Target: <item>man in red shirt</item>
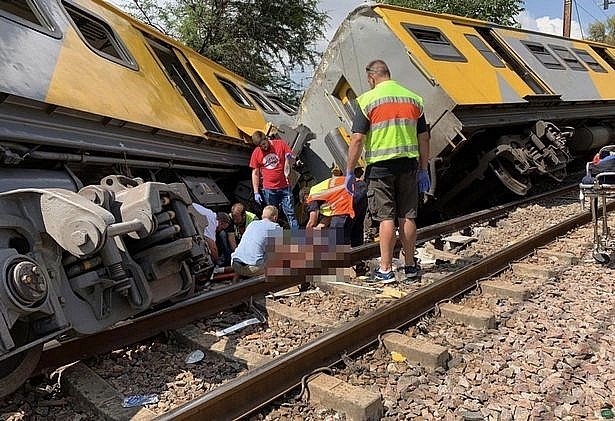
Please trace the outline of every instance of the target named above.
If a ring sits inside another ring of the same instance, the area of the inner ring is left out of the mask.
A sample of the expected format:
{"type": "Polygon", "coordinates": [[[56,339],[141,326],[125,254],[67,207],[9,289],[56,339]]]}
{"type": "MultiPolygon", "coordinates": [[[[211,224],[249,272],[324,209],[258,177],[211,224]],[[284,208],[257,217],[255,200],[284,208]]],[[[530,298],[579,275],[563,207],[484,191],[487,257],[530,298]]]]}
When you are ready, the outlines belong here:
{"type": "Polygon", "coordinates": [[[256,131],[252,137],[255,148],[251,156],[250,165],[252,169],[252,183],[255,201],[261,204],[271,205],[278,208],[281,206],[292,231],[296,231],[299,227],[295,214],[293,194],[288,179],[293,157],[292,151],[287,143],[280,139],[271,138],[261,131],[256,131]],[[259,193],[261,175],[263,182],[262,190],[264,198],[259,193]]]}

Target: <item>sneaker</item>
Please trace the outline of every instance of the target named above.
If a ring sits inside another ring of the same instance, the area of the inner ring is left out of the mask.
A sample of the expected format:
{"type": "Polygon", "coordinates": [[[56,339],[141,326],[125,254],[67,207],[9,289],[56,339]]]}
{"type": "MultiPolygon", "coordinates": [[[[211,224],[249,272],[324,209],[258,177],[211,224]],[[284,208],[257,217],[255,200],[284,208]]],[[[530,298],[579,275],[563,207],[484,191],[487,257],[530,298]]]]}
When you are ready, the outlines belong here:
{"type": "Polygon", "coordinates": [[[404,271],[405,277],[404,282],[408,283],[413,281],[415,278],[419,276],[419,273],[421,269],[420,265],[415,260],[415,264],[412,266],[406,266],[404,267],[404,271]]]}
{"type": "Polygon", "coordinates": [[[377,282],[385,284],[392,283],[396,281],[395,275],[393,271],[391,270],[387,272],[382,272],[379,269],[375,270],[374,275],[373,282],[377,282]]]}

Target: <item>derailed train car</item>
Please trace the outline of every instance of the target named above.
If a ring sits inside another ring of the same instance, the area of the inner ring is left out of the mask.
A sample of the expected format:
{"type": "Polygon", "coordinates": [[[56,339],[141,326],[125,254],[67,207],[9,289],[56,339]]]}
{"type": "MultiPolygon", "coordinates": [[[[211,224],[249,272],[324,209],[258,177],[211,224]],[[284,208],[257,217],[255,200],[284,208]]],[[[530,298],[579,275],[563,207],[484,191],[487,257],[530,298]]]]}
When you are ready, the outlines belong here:
{"type": "MultiPolygon", "coordinates": [[[[232,201],[252,198],[248,162],[252,148],[249,137],[256,130],[267,130],[269,121],[277,125],[293,122],[293,110],[274,96],[100,0],[0,0],[0,266],[0,397],[12,391],[24,381],[37,364],[44,343],[52,339],[94,333],[159,304],[180,300],[194,294],[197,281],[209,279],[213,266],[208,249],[201,236],[203,220],[192,208],[193,201],[214,208],[228,207],[232,201]]],[[[301,146],[300,133],[289,129],[291,145],[301,146]]]]}
{"type": "Polygon", "coordinates": [[[384,5],[373,5],[356,8],[340,26],[326,51],[300,106],[297,121],[311,128],[316,137],[304,150],[304,160],[317,179],[323,178],[333,164],[345,169],[348,137],[355,111],[355,97],[368,89],[364,68],[372,59],[384,59],[391,69],[392,77],[424,98],[426,119],[431,126],[430,174],[432,179],[431,198],[424,210],[444,211],[473,205],[478,199],[491,196],[490,192],[510,191],[517,195],[525,195],[531,189],[533,180],[546,177],[561,181],[566,173],[566,166],[572,159],[613,141],[615,114],[615,48],[607,45],[501,26],[456,16],[436,14],[384,5]]]}

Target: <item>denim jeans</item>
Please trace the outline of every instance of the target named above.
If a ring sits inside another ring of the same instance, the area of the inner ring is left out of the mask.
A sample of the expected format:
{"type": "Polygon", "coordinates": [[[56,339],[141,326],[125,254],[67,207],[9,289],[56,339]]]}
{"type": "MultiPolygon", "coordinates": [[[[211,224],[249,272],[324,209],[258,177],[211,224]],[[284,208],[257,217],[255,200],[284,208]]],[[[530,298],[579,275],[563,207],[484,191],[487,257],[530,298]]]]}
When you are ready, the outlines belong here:
{"type": "Polygon", "coordinates": [[[279,209],[281,204],[283,213],[284,213],[292,231],[297,231],[299,227],[298,222],[295,216],[294,201],[292,190],[289,186],[285,188],[275,189],[263,189],[264,200],[267,205],[271,205],[276,207],[279,209]]]}

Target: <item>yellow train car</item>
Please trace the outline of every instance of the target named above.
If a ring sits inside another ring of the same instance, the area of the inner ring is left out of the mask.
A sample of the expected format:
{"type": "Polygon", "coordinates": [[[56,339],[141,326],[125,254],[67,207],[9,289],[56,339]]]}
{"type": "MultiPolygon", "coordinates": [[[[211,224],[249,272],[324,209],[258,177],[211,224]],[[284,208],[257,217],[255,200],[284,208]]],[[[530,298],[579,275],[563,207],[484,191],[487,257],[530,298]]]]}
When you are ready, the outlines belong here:
{"type": "Polygon", "coordinates": [[[437,14],[385,5],[357,7],[343,22],[328,47],[301,104],[297,121],[311,128],[316,137],[305,150],[305,159],[317,179],[324,177],[333,163],[345,168],[348,135],[355,112],[355,97],[369,89],[364,69],[372,59],[382,59],[390,66],[392,77],[424,98],[426,118],[431,127],[430,173],[433,181],[430,195],[438,199],[434,204],[439,210],[471,204],[479,197],[489,197],[488,184],[494,191],[509,190],[518,195],[524,195],[531,189],[533,180],[544,177],[560,180],[566,175],[566,165],[574,159],[613,140],[615,115],[615,48],[608,45],[501,26],[457,16],[437,14]]]}
{"type": "MultiPolygon", "coordinates": [[[[252,132],[293,123],[295,110],[264,90],[100,0],[0,0],[0,266],[0,397],[18,388],[36,366],[45,341],[94,333],[156,306],[194,296],[197,284],[209,281],[214,266],[203,233],[204,218],[192,207],[193,201],[214,209],[229,210],[231,202],[252,199],[249,164],[252,132]]],[[[293,145],[300,149],[302,131],[287,129],[293,145]]]]}

